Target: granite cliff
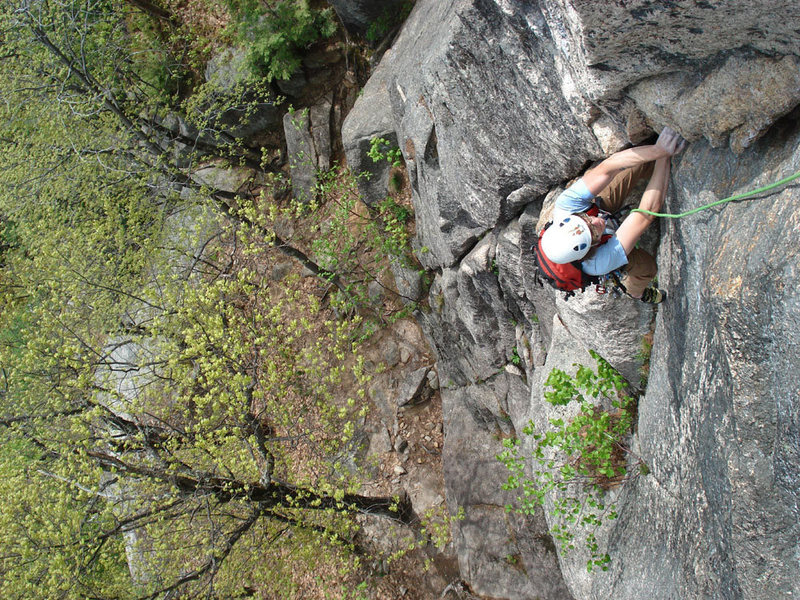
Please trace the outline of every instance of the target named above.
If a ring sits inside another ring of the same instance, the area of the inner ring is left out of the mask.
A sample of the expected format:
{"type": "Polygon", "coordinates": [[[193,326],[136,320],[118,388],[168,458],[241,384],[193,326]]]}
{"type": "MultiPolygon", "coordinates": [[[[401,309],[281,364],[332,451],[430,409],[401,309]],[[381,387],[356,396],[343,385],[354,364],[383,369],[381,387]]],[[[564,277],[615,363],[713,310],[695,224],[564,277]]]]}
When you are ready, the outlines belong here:
{"type": "MultiPolygon", "coordinates": [[[[596,2],[585,0],[419,0],[390,50],[386,53],[342,127],[349,166],[364,169],[369,139],[378,135],[395,141],[402,151],[412,187],[417,229],[416,254],[433,278],[426,307],[416,314],[435,352],[443,404],[445,497],[451,514],[463,507],[466,518],[453,526],[461,576],[478,596],[514,599],[792,598],[800,594],[800,354],[800,294],[797,290],[800,187],[792,185],[682,219],[664,220],[650,242],[657,250],[661,286],[669,290],[669,300],[656,310],[632,300],[586,292],[566,302],[537,280],[529,250],[540,214],[558,191],[590,163],[647,138],[668,124],[691,143],[675,162],[666,209],[678,212],[779,180],[800,170],[800,6],[790,1],[707,0],[596,2]],[[589,362],[588,350],[596,350],[638,387],[642,338],[654,331],[649,377],[631,443],[651,471],[612,491],[621,517],[603,526],[597,537],[612,559],[608,571],[587,573],[581,552],[559,557],[548,531],[547,515],[519,516],[504,509],[513,498],[500,487],[507,474],[495,458],[503,438],[518,435],[528,420],[545,421],[553,409],[542,400],[543,382],[551,368],[589,362]]],[[[389,174],[377,170],[363,192],[379,200],[389,174]]]]}

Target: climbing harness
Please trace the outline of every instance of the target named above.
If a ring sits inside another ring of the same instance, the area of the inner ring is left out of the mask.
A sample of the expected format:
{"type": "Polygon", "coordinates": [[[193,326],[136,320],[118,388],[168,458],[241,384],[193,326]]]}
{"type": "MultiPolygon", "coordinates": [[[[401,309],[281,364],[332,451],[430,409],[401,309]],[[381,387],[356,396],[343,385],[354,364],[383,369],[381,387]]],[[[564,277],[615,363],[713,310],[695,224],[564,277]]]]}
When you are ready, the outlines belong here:
{"type": "Polygon", "coordinates": [[[794,180],[800,178],[800,171],[794,174],[772,184],[767,185],[745,193],[735,195],[677,214],[659,213],[637,208],[631,209],[631,212],[638,212],[658,217],[675,218],[680,218],[729,202],[745,199],[781,186],[794,180]]]}
{"type": "Polygon", "coordinates": [[[598,277],[600,278],[595,287],[596,294],[604,295],[610,293],[613,297],[617,298],[627,293],[626,289],[620,278],[622,273],[619,269],[598,277]]]}

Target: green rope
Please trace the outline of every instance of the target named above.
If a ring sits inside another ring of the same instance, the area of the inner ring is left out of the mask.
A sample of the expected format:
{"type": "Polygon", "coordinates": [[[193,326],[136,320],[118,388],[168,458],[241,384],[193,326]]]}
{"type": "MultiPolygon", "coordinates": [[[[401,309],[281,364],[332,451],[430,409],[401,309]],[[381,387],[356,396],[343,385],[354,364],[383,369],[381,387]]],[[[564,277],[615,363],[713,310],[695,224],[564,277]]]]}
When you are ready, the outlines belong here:
{"type": "Polygon", "coordinates": [[[754,190],[719,200],[678,214],[658,213],[638,208],[632,209],[632,212],[638,212],[658,217],[679,218],[693,214],[721,204],[750,197],[775,188],[794,180],[800,178],[800,171],[792,175],[772,184],[767,185],[754,190]]]}

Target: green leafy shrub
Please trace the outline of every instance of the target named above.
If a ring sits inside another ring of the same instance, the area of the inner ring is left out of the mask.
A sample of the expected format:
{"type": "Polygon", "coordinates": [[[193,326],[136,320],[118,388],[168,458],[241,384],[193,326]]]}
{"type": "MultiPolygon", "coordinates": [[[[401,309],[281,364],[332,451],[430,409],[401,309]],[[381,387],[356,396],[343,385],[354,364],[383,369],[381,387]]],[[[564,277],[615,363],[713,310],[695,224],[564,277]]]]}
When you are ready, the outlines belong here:
{"type": "Polygon", "coordinates": [[[282,80],[288,79],[301,66],[301,51],[316,41],[330,37],[336,32],[336,22],[331,8],[319,9],[310,7],[308,0],[272,0],[265,2],[258,0],[226,0],[234,20],[235,37],[249,48],[249,59],[252,69],[269,81],[277,79],[282,80]]]}
{"type": "Polygon", "coordinates": [[[520,439],[504,440],[504,450],[497,458],[511,471],[504,489],[521,491],[519,512],[531,514],[553,491],[556,498],[551,513],[555,520],[550,532],[560,544],[561,552],[565,553],[575,548],[572,530],[576,525],[584,529],[585,546],[591,556],[587,562],[587,571],[597,566],[606,571],[610,556],[600,552],[595,532],[604,520],[614,520],[617,516],[614,505],[607,505],[604,500],[606,490],[628,479],[624,441],[632,429],[636,399],[627,394],[627,385],[621,375],[596,353],[589,351],[597,363],[597,372],[580,364],[574,377],[559,369],[553,369],[545,382],[549,389],[543,397],[554,406],[564,406],[574,401],[580,404],[579,412],[570,420],[555,418],[549,420],[550,429],[538,433],[532,421],[524,429],[524,434],[533,437],[533,478],[528,477],[525,472],[526,457],[520,455],[520,439]],[[606,410],[597,404],[603,399],[612,406],[612,410],[606,410]]]}
{"type": "Polygon", "coordinates": [[[153,19],[138,11],[133,11],[130,16],[130,35],[129,42],[131,51],[130,55],[134,71],[138,74],[139,80],[149,96],[167,105],[174,105],[177,97],[187,89],[190,66],[184,57],[176,56],[176,49],[186,50],[188,45],[187,41],[178,39],[182,32],[165,32],[157,27],[153,19]]]}
{"type": "MultiPolygon", "coordinates": [[[[326,274],[339,277],[342,286],[331,295],[331,301],[342,314],[357,312],[365,317],[364,336],[368,337],[378,322],[387,323],[406,316],[417,307],[413,302],[406,303],[392,287],[390,269],[393,264],[408,268],[419,269],[409,244],[413,215],[412,209],[392,196],[369,208],[362,200],[357,182],[368,173],[357,174],[335,165],[331,170],[317,173],[315,186],[307,202],[274,200],[275,192],[286,184],[280,177],[266,187],[258,204],[247,207],[246,216],[264,228],[274,228],[280,224],[292,223],[292,229],[305,240],[297,243],[309,246],[309,253],[326,274]],[[381,284],[386,294],[376,294],[375,282],[381,284]]],[[[295,243],[291,237],[285,241],[295,243]]]]}
{"type": "Polygon", "coordinates": [[[382,230],[380,245],[381,250],[388,255],[395,256],[401,256],[408,248],[409,240],[406,226],[412,215],[411,210],[400,204],[393,197],[387,197],[378,206],[379,225],[382,230]]]}
{"type": "Polygon", "coordinates": [[[402,153],[399,147],[390,145],[392,144],[384,138],[372,138],[370,142],[370,149],[367,154],[374,162],[378,162],[385,160],[390,163],[393,167],[400,167],[403,163],[402,153]]]}
{"type": "MultiPolygon", "coordinates": [[[[341,298],[345,310],[365,308],[371,303],[368,291],[369,282],[382,280],[389,267],[389,260],[396,260],[407,266],[412,266],[407,225],[412,215],[410,210],[390,196],[373,208],[367,208],[362,201],[357,185],[358,179],[366,174],[357,175],[345,170],[335,168],[330,171],[319,175],[317,181],[317,195],[320,200],[319,208],[311,209],[328,211],[328,218],[324,220],[324,230],[314,241],[312,247],[314,254],[330,270],[347,276],[349,283],[348,298],[341,298]]],[[[403,316],[414,307],[408,307],[391,317],[398,318],[403,316]]]]}

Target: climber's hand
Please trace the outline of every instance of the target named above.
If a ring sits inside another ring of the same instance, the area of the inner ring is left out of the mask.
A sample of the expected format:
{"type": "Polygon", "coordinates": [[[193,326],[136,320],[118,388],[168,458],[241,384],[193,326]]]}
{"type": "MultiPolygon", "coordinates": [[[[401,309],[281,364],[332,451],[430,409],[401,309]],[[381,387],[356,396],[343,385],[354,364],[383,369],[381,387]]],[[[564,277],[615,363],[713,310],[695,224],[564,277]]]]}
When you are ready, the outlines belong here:
{"type": "Polygon", "coordinates": [[[675,131],[668,127],[664,127],[657,140],[655,145],[659,148],[666,152],[666,156],[672,156],[682,151],[686,147],[686,142],[675,131]]]}

